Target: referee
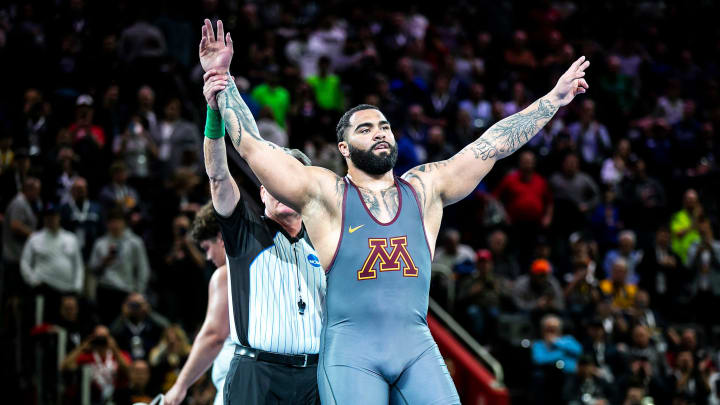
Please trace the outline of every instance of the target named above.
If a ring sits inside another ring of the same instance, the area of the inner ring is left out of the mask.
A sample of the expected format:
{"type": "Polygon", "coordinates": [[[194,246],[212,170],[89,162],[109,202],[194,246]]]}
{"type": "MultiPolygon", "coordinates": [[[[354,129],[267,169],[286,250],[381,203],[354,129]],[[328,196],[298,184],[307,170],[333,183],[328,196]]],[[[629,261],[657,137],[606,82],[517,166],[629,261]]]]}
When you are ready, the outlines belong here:
{"type": "MultiPolygon", "coordinates": [[[[261,186],[261,198],[265,207],[264,216],[256,215],[240,196],[239,190],[228,169],[223,125],[214,96],[216,84],[206,84],[204,90],[208,106],[204,145],[205,166],[210,180],[212,200],[225,246],[226,257],[230,335],[236,348],[225,381],[224,404],[320,404],[316,375],[322,323],[322,312],[326,286],[324,271],[306,233],[299,214],[277,200],[261,186]]],[[[305,165],[310,165],[309,159],[298,150],[287,151],[305,165]]],[[[252,126],[251,130],[257,133],[257,127],[252,117],[243,117],[243,125],[252,126]]]]}

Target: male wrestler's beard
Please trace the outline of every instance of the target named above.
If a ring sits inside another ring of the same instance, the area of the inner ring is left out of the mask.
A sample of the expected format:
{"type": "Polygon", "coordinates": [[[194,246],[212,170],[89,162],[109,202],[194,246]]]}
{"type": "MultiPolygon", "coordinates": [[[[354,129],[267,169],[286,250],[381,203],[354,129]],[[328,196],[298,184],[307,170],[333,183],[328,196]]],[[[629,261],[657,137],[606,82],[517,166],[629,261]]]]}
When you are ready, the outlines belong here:
{"type": "Polygon", "coordinates": [[[349,144],[348,143],[351,161],[357,168],[371,175],[382,175],[393,169],[396,163],[398,155],[398,150],[397,145],[391,145],[387,142],[383,141],[379,141],[371,146],[368,150],[363,150],[356,148],[349,144]],[[377,155],[374,152],[374,148],[382,143],[386,143],[390,148],[388,153],[377,155]]]}

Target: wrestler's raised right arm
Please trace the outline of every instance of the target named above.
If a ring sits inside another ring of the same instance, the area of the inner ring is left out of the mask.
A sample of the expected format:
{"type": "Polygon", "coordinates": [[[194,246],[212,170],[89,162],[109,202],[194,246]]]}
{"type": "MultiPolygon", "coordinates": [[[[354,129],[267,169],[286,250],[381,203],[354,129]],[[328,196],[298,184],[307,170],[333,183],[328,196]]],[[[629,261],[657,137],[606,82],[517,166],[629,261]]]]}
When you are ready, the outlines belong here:
{"type": "Polygon", "coordinates": [[[232,54],[232,40],[229,33],[225,36],[221,20],[217,24],[217,38],[209,21],[206,19],[200,46],[200,56],[201,64],[208,73],[205,78],[206,83],[217,84],[223,89],[217,92],[217,103],[224,122],[226,130],[236,150],[248,164],[260,181],[274,197],[299,212],[303,212],[311,203],[318,202],[327,207],[336,206],[338,184],[343,181],[330,170],[311,166],[305,166],[285,152],[283,148],[262,139],[253,117],[228,72],[232,54]]]}

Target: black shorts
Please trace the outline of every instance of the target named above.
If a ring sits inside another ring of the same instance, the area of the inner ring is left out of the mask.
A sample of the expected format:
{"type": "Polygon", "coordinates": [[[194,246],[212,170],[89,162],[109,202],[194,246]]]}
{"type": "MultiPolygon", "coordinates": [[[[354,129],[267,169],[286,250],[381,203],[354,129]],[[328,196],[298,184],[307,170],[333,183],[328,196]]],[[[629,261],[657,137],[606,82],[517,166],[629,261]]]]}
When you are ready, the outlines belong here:
{"type": "Polygon", "coordinates": [[[224,395],[224,405],[263,405],[284,404],[307,405],[320,405],[317,383],[317,366],[295,367],[259,361],[239,355],[235,355],[232,360],[225,380],[224,395]]]}

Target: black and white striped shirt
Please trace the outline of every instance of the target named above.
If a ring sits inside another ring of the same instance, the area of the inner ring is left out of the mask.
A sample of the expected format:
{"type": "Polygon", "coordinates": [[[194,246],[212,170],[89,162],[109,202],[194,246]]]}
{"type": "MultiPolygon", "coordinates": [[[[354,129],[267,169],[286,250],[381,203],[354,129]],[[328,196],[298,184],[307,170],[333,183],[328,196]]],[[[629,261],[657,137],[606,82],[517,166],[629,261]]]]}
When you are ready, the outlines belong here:
{"type": "Polygon", "coordinates": [[[296,239],[292,237],[278,224],[269,218],[256,215],[242,198],[231,215],[226,218],[215,213],[221,228],[227,256],[229,314],[232,340],[237,344],[267,351],[290,354],[318,353],[326,285],[325,274],[304,228],[296,239]],[[301,297],[305,305],[304,314],[300,314],[298,303],[301,297]]]}

